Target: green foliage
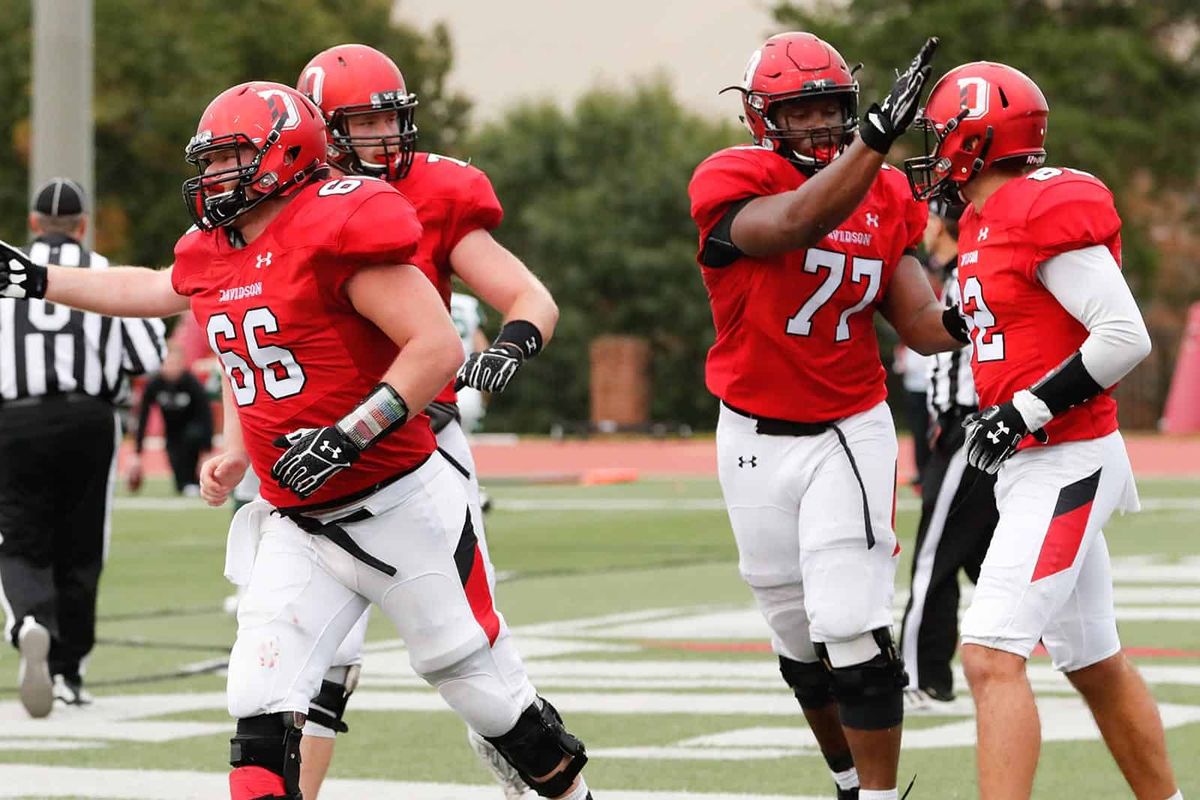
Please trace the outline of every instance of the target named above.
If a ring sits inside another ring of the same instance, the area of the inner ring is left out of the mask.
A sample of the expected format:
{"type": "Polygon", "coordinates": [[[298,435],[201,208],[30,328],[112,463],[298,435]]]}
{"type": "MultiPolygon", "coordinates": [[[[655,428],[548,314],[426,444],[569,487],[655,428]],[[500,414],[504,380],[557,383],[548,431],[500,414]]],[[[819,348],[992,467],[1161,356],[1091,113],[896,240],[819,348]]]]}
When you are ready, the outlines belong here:
{"type": "Polygon", "coordinates": [[[653,355],[652,418],[711,426],[716,403],[704,388],[703,357],[712,340],[711,317],[695,259],[697,235],[689,214],[687,184],[696,165],[712,152],[742,138],[733,127],[704,120],[680,106],[664,82],[647,82],[625,93],[601,88],[584,95],[569,113],[548,104],[525,104],[482,131],[470,147],[476,163],[489,174],[507,211],[497,237],[524,260],[547,284],[560,306],[561,316],[554,342],[489,409],[489,428],[542,431],[557,420],[588,420],[588,342],[604,333],[635,334],[649,338],[653,355]]]}
{"type": "MultiPolygon", "coordinates": [[[[98,232],[112,257],[137,263],[159,264],[169,262],[174,242],[189,223],[180,197],[180,185],[190,172],[182,153],[206,104],[222,90],[245,80],[269,80],[294,85],[302,67],[317,51],[353,40],[377,47],[395,58],[422,102],[418,115],[424,145],[451,150],[465,125],[468,102],[443,87],[452,57],[447,31],[439,27],[429,36],[390,23],[391,0],[251,0],[234,4],[212,0],[163,3],[146,0],[97,0],[95,7],[95,50],[96,184],[100,202],[98,232]]],[[[26,208],[27,166],[13,142],[29,115],[29,2],[16,2],[0,16],[0,92],[8,99],[0,113],[0,234],[22,240],[26,208]]]]}
{"type": "MultiPolygon", "coordinates": [[[[934,60],[934,79],[955,66],[974,60],[1002,61],[1024,71],[1039,84],[1049,101],[1048,162],[1092,171],[1108,183],[1122,204],[1122,190],[1139,171],[1148,170],[1159,189],[1193,185],[1199,172],[1193,144],[1200,136],[1200,37],[1196,36],[1200,5],[1172,0],[1133,2],[1126,0],[897,0],[822,1],[775,4],[774,13],[782,28],[808,30],[828,40],[851,62],[868,61],[860,75],[864,104],[883,96],[891,82],[891,70],[906,64],[926,36],[938,34],[943,40],[934,60]]],[[[1143,225],[1126,215],[1126,261],[1136,273],[1153,262],[1155,256],[1143,225]]]]}

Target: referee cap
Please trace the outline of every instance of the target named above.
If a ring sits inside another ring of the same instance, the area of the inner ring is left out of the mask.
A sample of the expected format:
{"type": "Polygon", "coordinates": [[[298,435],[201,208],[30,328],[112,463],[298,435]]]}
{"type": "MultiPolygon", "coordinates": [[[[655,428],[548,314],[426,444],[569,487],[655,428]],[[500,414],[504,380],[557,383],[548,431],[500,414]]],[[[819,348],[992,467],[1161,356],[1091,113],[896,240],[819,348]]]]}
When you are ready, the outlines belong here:
{"type": "Polygon", "coordinates": [[[83,189],[75,182],[67,178],[57,177],[51,179],[41,186],[34,195],[33,211],[51,217],[75,216],[84,212],[85,196],[83,189]]]}

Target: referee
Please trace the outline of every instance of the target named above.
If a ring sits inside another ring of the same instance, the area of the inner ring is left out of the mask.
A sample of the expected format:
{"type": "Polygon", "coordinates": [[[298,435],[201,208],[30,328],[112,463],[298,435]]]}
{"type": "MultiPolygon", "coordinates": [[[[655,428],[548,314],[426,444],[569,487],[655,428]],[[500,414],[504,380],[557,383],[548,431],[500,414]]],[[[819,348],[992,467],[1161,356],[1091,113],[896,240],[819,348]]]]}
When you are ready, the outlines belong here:
{"type": "MultiPolygon", "coordinates": [[[[45,301],[0,299],[0,533],[0,597],[7,615],[6,634],[20,652],[19,685],[21,701],[32,717],[46,717],[56,699],[75,706],[91,702],[82,685],[83,661],[94,645],[97,586],[108,541],[110,504],[120,432],[112,402],[125,375],[157,370],[164,354],[163,325],[160,320],[126,320],[85,313],[45,301]]],[[[33,262],[104,270],[108,260],[80,245],[88,221],[83,190],[72,181],[56,177],[37,190],[29,218],[33,239],[27,251],[33,262]]]]}
{"type": "MultiPolygon", "coordinates": [[[[979,407],[971,370],[972,344],[957,351],[936,354],[931,370],[927,398],[935,426],[930,456],[925,468],[920,519],[913,561],[911,590],[902,625],[901,650],[910,678],[905,702],[910,709],[930,708],[936,702],[951,702],[954,698],[951,664],[958,638],[959,570],[963,570],[974,584],[998,520],[994,494],[996,477],[966,465],[962,420],[979,407]]],[[[956,271],[958,220],[964,208],[936,200],[930,202],[930,219],[925,238],[931,271],[947,270],[942,294],[947,305],[961,304],[956,271]]]]}

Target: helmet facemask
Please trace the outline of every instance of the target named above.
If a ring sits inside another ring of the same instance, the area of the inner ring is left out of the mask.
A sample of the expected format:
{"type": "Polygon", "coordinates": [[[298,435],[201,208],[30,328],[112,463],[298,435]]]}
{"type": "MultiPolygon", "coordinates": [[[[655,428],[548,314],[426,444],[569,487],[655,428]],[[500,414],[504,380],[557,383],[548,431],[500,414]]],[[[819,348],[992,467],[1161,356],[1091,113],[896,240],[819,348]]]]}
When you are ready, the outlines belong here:
{"type": "Polygon", "coordinates": [[[372,103],[339,107],[329,117],[328,122],[330,155],[337,164],[352,172],[397,181],[408,173],[414,158],[418,130],[414,120],[417,101],[415,94],[391,91],[372,94],[372,103]],[[377,113],[395,111],[398,133],[389,135],[350,136],[349,118],[377,113]],[[364,161],[359,154],[359,148],[382,148],[384,155],[384,162],[364,161]]]}
{"type": "Polygon", "coordinates": [[[964,203],[960,189],[984,169],[994,130],[989,125],[983,136],[971,136],[957,144],[958,154],[947,153],[947,142],[970,112],[965,108],[941,127],[922,112],[912,126],[923,133],[925,155],[909,158],[904,161],[904,167],[914,198],[921,202],[937,197],[949,202],[959,204],[964,203]],[[956,161],[964,161],[961,175],[956,179],[956,161]]]}
{"type": "MultiPolygon", "coordinates": [[[[281,182],[273,171],[260,174],[264,157],[278,141],[286,118],[281,118],[260,146],[241,132],[213,137],[207,130],[192,138],[185,151],[185,159],[197,168],[197,175],[184,181],[183,189],[185,205],[196,226],[203,230],[210,230],[227,225],[268,199],[306,181],[316,171],[300,170],[289,181],[281,182]],[[232,150],[236,160],[234,166],[215,171],[207,170],[214,154],[232,150]],[[247,160],[244,156],[245,150],[252,150],[254,155],[247,160]],[[222,187],[232,181],[235,185],[228,189],[222,187]],[[253,196],[246,190],[250,188],[254,189],[253,196]]],[[[288,152],[284,157],[286,162],[297,157],[298,153],[288,152]]]]}
{"type": "MultiPolygon", "coordinates": [[[[794,97],[771,100],[763,117],[765,124],[764,139],[774,143],[774,149],[793,163],[802,171],[810,175],[832,162],[851,144],[858,126],[857,109],[857,94],[843,88],[839,91],[821,95],[810,91],[794,97]],[[843,122],[839,125],[828,125],[795,129],[781,128],[775,118],[779,110],[788,103],[803,102],[828,97],[838,100],[842,108],[843,122]]],[[[751,108],[761,96],[752,94],[746,99],[751,108]]]]}

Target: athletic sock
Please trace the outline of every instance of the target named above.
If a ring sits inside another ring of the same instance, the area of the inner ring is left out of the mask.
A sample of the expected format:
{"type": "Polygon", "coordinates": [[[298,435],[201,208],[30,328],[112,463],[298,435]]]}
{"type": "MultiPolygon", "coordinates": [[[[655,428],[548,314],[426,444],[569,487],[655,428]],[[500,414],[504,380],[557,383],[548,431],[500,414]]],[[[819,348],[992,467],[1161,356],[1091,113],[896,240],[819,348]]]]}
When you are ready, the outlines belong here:
{"type": "Polygon", "coordinates": [[[831,774],[835,782],[840,789],[847,790],[859,787],[860,783],[858,774],[856,768],[852,766],[847,770],[835,772],[831,770],[831,774]]]}
{"type": "Polygon", "coordinates": [[[1178,791],[1170,797],[1165,800],[1183,800],[1183,796],[1181,791],[1182,790],[1178,791]]]}
{"type": "Polygon", "coordinates": [[[876,790],[860,789],[859,796],[859,800],[898,800],[898,790],[895,788],[884,790],[876,790]]]}

